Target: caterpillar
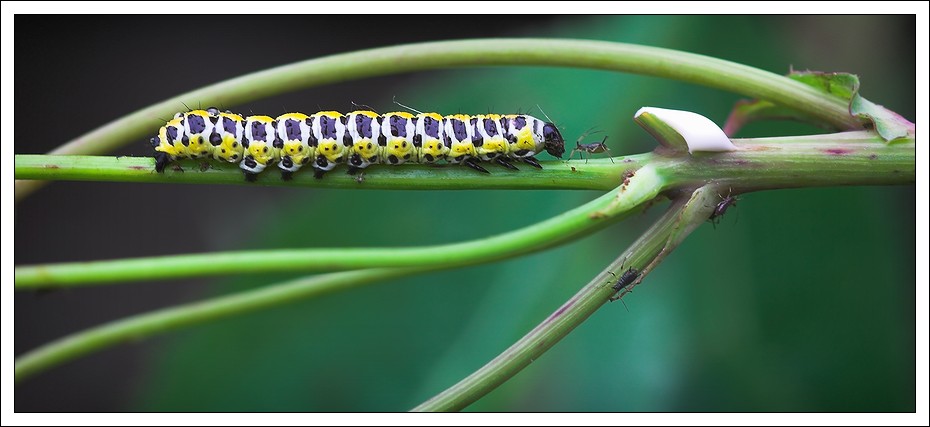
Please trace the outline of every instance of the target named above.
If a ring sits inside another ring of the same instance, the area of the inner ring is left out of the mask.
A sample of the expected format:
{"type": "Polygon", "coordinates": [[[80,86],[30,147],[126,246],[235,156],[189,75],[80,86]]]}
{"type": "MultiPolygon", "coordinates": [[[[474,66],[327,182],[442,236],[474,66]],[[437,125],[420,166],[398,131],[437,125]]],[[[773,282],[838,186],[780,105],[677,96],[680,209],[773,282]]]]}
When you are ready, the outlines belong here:
{"type": "Polygon", "coordinates": [[[543,168],[534,156],[544,151],[560,159],[564,152],[564,139],[556,125],[526,114],[442,115],[432,112],[421,113],[395,112],[380,114],[365,109],[344,114],[334,111],[322,111],[309,115],[294,112],[274,117],[263,115],[244,116],[214,108],[207,108],[178,113],[162,127],[150,141],[154,149],[155,169],[161,173],[169,163],[177,159],[208,159],[239,164],[247,179],[252,180],[269,166],[277,164],[285,180],[306,165],[312,165],[315,177],[320,178],[340,164],[347,164],[349,174],[355,174],[373,164],[399,165],[406,163],[430,164],[440,162],[463,165],[484,173],[490,173],[480,162],[491,162],[516,171],[515,161],[520,161],[537,168],[543,168]]]}

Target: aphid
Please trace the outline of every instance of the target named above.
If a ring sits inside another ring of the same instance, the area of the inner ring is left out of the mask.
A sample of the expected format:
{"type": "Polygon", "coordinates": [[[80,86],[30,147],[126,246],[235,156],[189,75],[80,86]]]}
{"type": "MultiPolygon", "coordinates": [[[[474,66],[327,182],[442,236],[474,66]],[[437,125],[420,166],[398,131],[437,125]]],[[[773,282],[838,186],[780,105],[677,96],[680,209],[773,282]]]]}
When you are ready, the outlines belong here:
{"type": "MultiPolygon", "coordinates": [[[[588,133],[584,133],[576,142],[576,148],[572,150],[570,157],[571,160],[577,151],[585,161],[586,164],[588,159],[583,156],[584,153],[594,154],[606,152],[610,155],[609,149],[606,144],[607,135],[600,142],[588,144],[582,144],[581,142],[588,133]]],[[[612,157],[608,157],[611,161],[613,163],[612,157]]]]}
{"type": "Polygon", "coordinates": [[[512,163],[518,160],[541,169],[534,156],[543,151],[560,158],[564,153],[564,141],[556,125],[525,114],[507,115],[490,114],[473,116],[462,114],[444,116],[429,112],[414,114],[403,112],[379,114],[369,110],[354,111],[345,115],[335,111],[323,111],[312,114],[289,113],[276,117],[260,115],[241,116],[230,112],[219,112],[215,107],[178,114],[159,129],[158,135],[150,140],[155,152],[155,171],[162,172],[167,164],[177,159],[198,158],[238,163],[248,179],[253,180],[269,166],[277,163],[283,179],[289,179],[306,164],[312,166],[317,179],[340,164],[347,164],[349,174],[356,174],[373,164],[400,165],[406,163],[431,164],[441,162],[464,165],[484,173],[490,173],[481,163],[491,162],[512,170],[518,170],[512,163]]]}
{"type": "Polygon", "coordinates": [[[733,194],[729,194],[725,197],[720,196],[722,200],[718,202],[710,216],[708,220],[711,221],[715,228],[717,223],[719,223],[719,218],[724,215],[730,206],[735,206],[738,199],[737,197],[732,195],[733,194]]]}
{"type": "MultiPolygon", "coordinates": [[[[632,267],[630,267],[619,277],[617,281],[612,287],[616,293],[620,293],[620,295],[612,296],[609,301],[615,301],[621,298],[624,289],[630,285],[641,275],[640,271],[632,267]]],[[[615,278],[617,276],[612,272],[610,272],[615,278]]]]}

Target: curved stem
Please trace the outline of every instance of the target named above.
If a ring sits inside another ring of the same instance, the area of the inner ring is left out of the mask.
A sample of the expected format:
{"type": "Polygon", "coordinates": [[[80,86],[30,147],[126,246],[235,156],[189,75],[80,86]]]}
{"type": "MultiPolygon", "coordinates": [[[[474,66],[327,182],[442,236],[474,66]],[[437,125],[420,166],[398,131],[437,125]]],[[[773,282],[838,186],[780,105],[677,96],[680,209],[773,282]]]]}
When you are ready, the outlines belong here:
{"type": "MultiPolygon", "coordinates": [[[[66,337],[45,345],[18,358],[16,364],[16,380],[21,379],[61,363],[133,338],[139,338],[189,325],[271,306],[377,280],[398,277],[422,272],[476,264],[545,248],[607,226],[644,202],[655,198],[662,185],[656,181],[657,177],[646,168],[640,174],[644,178],[606,194],[582,206],[548,220],[514,232],[486,239],[431,248],[413,248],[405,250],[372,250],[379,258],[399,261],[408,258],[417,259],[417,263],[407,263],[408,267],[372,269],[338,273],[307,279],[303,279],[192,304],[157,311],[120,320],[66,337]],[[416,253],[429,259],[418,259],[410,253],[416,253]]],[[[98,268],[83,276],[84,280],[113,278],[114,271],[107,272],[98,268]]],[[[239,258],[227,256],[219,261],[228,266],[242,265],[239,258]]],[[[183,263],[174,267],[179,269],[196,267],[196,264],[184,264],[184,257],[165,257],[183,263]]],[[[19,271],[16,278],[43,276],[41,271],[33,271],[24,275],[19,271]]],[[[327,257],[333,250],[315,251],[318,256],[327,257]]],[[[141,268],[124,262],[120,267],[126,269],[141,268]]],[[[122,277],[129,272],[116,270],[116,277],[122,277]]],[[[337,257],[326,258],[331,264],[339,261],[337,257]]],[[[346,249],[347,252],[367,251],[346,249]]],[[[66,281],[69,276],[68,272],[63,277],[66,281]]]]}
{"type": "Polygon", "coordinates": [[[534,361],[584,321],[617,292],[611,287],[627,268],[649,270],[680,243],[682,239],[708,218],[717,202],[715,187],[702,187],[690,195],[675,200],[664,215],[604,271],[597,276],[564,304],[526,335],[487,364],[455,385],[411,410],[428,412],[461,410],[496,388],[534,361]]]}
{"type": "Polygon", "coordinates": [[[231,252],[207,254],[192,254],[130,259],[17,267],[15,274],[16,289],[31,289],[124,281],[283,271],[325,271],[379,267],[399,267],[432,266],[449,268],[504,259],[548,248],[593,232],[621,219],[635,208],[656,197],[664,186],[649,170],[639,173],[640,177],[629,185],[615,189],[588,203],[549,219],[521,229],[491,237],[453,244],[408,248],[352,248],[338,249],[328,248],[231,252]]]}
{"type": "Polygon", "coordinates": [[[392,279],[424,272],[437,268],[376,269],[334,273],[316,277],[305,278],[199,302],[180,305],[118,320],[58,339],[20,356],[15,360],[15,380],[18,381],[63,363],[102,349],[131,340],[135,340],[180,328],[278,305],[353,287],[374,281],[392,279]]]}
{"type": "MultiPolygon", "coordinates": [[[[653,47],[601,41],[555,39],[481,39],[420,43],[365,50],[313,59],[277,67],[231,79],[174,97],[135,112],[102,126],[55,149],[49,154],[103,154],[129,141],[154,133],[161,123],[158,117],[171,117],[183,104],[236,105],[262,98],[330,83],[413,71],[468,66],[511,65],[544,65],[599,69],[636,73],[681,80],[734,92],[750,97],[768,100],[820,119],[841,129],[860,129],[858,121],[849,115],[846,103],[786,77],[740,64],[700,55],[653,47]]],[[[17,200],[39,187],[39,182],[16,182],[17,200]]]]}

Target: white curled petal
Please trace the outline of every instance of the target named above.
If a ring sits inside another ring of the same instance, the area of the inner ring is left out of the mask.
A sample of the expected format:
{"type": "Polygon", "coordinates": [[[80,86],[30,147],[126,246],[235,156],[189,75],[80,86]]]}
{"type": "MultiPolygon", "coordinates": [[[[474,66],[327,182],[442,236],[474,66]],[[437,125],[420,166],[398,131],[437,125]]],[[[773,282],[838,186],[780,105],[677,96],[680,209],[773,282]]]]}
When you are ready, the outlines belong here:
{"type": "Polygon", "coordinates": [[[679,133],[688,145],[689,153],[693,153],[698,151],[707,152],[734,151],[738,148],[733,144],[720,127],[706,117],[692,112],[651,107],[643,107],[634,114],[634,119],[644,113],[648,113],[658,118],[679,133]]]}

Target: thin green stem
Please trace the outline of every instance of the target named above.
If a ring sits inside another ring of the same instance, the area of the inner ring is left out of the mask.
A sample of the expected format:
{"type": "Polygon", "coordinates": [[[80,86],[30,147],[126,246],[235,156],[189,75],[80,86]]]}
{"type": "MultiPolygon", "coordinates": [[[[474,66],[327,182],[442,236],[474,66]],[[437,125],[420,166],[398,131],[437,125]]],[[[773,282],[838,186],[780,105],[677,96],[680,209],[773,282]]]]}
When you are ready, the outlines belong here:
{"type": "Polygon", "coordinates": [[[200,302],[185,304],[125,318],[67,336],[44,345],[17,358],[15,362],[15,380],[18,381],[63,363],[123,342],[139,339],[192,325],[241,314],[353,287],[372,282],[397,278],[425,272],[437,268],[425,267],[421,268],[375,269],[334,273],[315,277],[303,278],[258,289],[215,298],[200,302]]]}
{"type": "Polygon", "coordinates": [[[705,221],[713,210],[717,189],[713,187],[706,187],[673,201],[667,212],[608,267],[553,313],[522,338],[484,366],[453,386],[413,409],[417,411],[429,412],[461,410],[482,397],[512,377],[539,357],[584,321],[616,293],[612,286],[627,268],[643,270],[659,261],[678,245],[684,237],[705,221]]]}
{"type": "MultiPolygon", "coordinates": [[[[102,126],[55,149],[49,154],[102,154],[130,141],[152,134],[161,123],[160,117],[169,117],[185,105],[236,105],[262,98],[325,84],[377,76],[423,70],[470,66],[513,65],[542,65],[600,69],[643,74],[680,80],[708,86],[774,102],[835,125],[841,129],[856,129],[861,127],[858,121],[849,115],[847,103],[786,77],[740,64],[705,56],[660,48],[599,41],[556,39],[478,39],[408,44],[335,55],[285,65],[231,79],[174,97],[135,112],[102,126]]],[[[41,185],[35,182],[16,182],[17,201],[41,185]]]]}
{"type": "MultiPolygon", "coordinates": [[[[858,131],[827,135],[735,140],[737,151],[692,156],[685,153],[651,153],[610,160],[593,160],[589,162],[553,163],[541,171],[528,171],[525,178],[517,179],[506,173],[481,177],[461,168],[443,168],[437,173],[459,177],[442,181],[447,188],[506,188],[531,183],[537,188],[578,188],[568,181],[580,175],[578,186],[596,188],[611,183],[619,183],[632,173],[627,184],[588,204],[541,223],[494,237],[456,244],[419,248],[301,249],[195,254],[121,260],[16,267],[15,286],[20,289],[172,278],[281,271],[325,271],[379,267],[405,267],[428,263],[447,265],[498,260],[544,249],[594,231],[601,225],[589,221],[589,216],[603,208],[616,215],[618,208],[632,209],[663,191],[713,183],[742,192],[774,188],[838,185],[897,185],[914,183],[916,173],[916,151],[913,139],[888,145],[872,132],[858,131]]],[[[78,158],[71,156],[17,156],[17,176],[34,174],[51,169],[51,173],[107,179],[109,175],[86,164],[111,164],[138,159],[78,158]]],[[[416,179],[409,176],[428,172],[418,168],[412,169],[383,167],[372,170],[365,182],[373,188],[435,188],[436,179],[416,179]]],[[[181,179],[190,182],[217,182],[215,176],[241,183],[239,171],[200,171],[167,174],[170,178],[148,172],[128,172],[133,178],[165,180],[181,179]]],[[[321,185],[342,186],[347,179],[315,180],[310,177],[297,177],[292,184],[268,177],[263,182],[269,185],[321,185]]],[[[352,179],[348,186],[359,186],[352,179]]]]}
{"type": "MultiPolygon", "coordinates": [[[[155,173],[153,158],[96,156],[44,155],[15,155],[15,179],[130,182],[143,183],[179,183],[253,185],[321,188],[416,190],[523,189],[585,189],[606,191],[616,187],[620,179],[617,167],[595,162],[588,164],[580,161],[560,162],[554,161],[542,162],[543,170],[526,165],[515,171],[491,167],[491,174],[483,174],[462,166],[449,165],[431,166],[427,165],[373,166],[365,170],[361,178],[336,170],[319,179],[314,178],[312,171],[307,170],[294,174],[293,179],[286,182],[275,169],[259,175],[255,182],[246,181],[239,166],[234,164],[206,163],[207,167],[191,160],[180,162],[182,169],[167,168],[163,173],[155,173]]],[[[638,167],[649,155],[627,157],[627,168],[638,167]]]]}
{"type": "MultiPolygon", "coordinates": [[[[654,199],[662,185],[648,167],[639,174],[643,177],[580,207],[548,220],[518,231],[486,239],[424,250],[411,247],[408,252],[429,255],[431,259],[405,264],[411,267],[370,269],[330,274],[314,278],[298,280],[255,290],[135,316],[76,333],[43,346],[18,358],[15,371],[17,381],[67,361],[131,339],[136,339],[190,325],[272,306],[378,280],[398,277],[429,271],[476,264],[519,254],[548,247],[609,225],[646,201],[654,199]]],[[[373,251],[376,257],[397,259],[398,250],[373,251]]],[[[233,257],[224,260],[235,266],[237,259],[233,257]]],[[[318,256],[326,256],[326,251],[317,251],[318,256]]],[[[106,278],[98,271],[97,278],[106,278]]],[[[126,273],[117,271],[116,276],[126,273]]],[[[122,268],[133,268],[131,264],[122,268]]]]}
{"type": "Polygon", "coordinates": [[[400,267],[433,266],[449,268],[499,260],[545,249],[591,233],[621,219],[635,208],[656,197],[664,185],[647,171],[629,185],[615,189],[592,201],[549,219],[508,233],[460,243],[434,246],[407,248],[335,248],[247,251],[205,254],[192,254],[132,259],[17,267],[15,274],[16,290],[72,286],[93,283],[105,283],[216,275],[290,271],[328,271],[380,267],[400,267]]]}

